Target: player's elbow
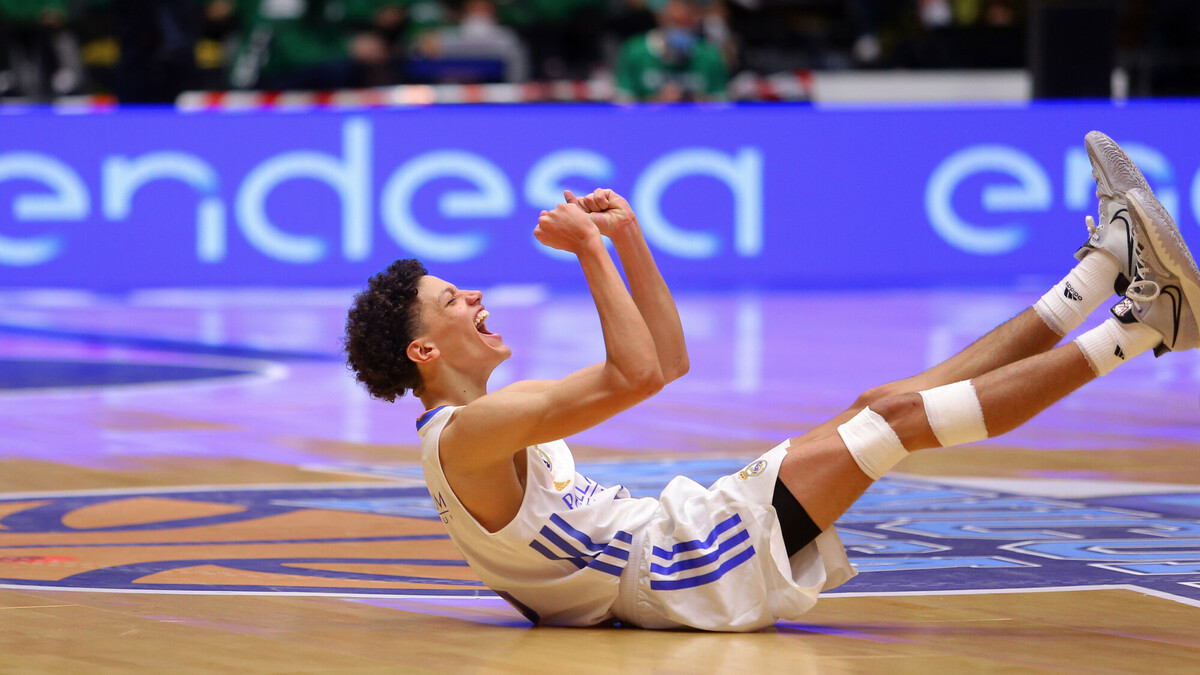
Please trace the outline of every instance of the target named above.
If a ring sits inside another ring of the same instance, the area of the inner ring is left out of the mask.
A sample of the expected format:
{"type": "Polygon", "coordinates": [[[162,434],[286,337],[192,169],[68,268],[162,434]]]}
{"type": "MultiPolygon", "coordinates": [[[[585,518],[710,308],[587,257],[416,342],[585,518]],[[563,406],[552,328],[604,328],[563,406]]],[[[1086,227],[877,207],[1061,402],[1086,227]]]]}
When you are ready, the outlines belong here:
{"type": "Polygon", "coordinates": [[[648,398],[658,393],[666,385],[666,379],[657,364],[653,364],[653,368],[649,365],[627,375],[626,380],[626,392],[630,397],[640,400],[648,398]]]}
{"type": "Polygon", "coordinates": [[[690,366],[686,353],[672,357],[665,361],[660,362],[664,384],[668,384],[688,373],[690,366]]]}
{"type": "Polygon", "coordinates": [[[690,362],[686,354],[680,357],[676,362],[669,377],[664,376],[668,383],[682,377],[688,373],[690,369],[690,362]]]}
{"type": "Polygon", "coordinates": [[[652,397],[664,388],[667,382],[667,380],[660,369],[655,369],[641,384],[638,392],[646,398],[652,397]]]}

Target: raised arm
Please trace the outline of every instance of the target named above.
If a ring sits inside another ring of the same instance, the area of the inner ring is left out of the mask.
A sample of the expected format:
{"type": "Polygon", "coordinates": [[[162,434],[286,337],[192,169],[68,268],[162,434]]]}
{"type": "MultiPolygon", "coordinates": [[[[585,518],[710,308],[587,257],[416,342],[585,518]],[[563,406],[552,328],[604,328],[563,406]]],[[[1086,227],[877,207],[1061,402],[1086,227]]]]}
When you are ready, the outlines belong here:
{"type": "Polygon", "coordinates": [[[587,212],[602,234],[609,236],[614,243],[627,277],[633,298],[652,335],[665,381],[670,382],[686,374],[690,366],[682,325],[672,295],[653,258],[636,217],[626,200],[610,189],[598,189],[593,192],[578,198],[569,191],[563,193],[569,203],[576,203],[587,212]]]}
{"type": "Polygon", "coordinates": [[[482,469],[530,445],[558,439],[583,431],[655,394],[664,383],[652,336],[607,251],[598,229],[578,205],[562,204],[550,212],[543,212],[534,234],[545,245],[576,254],[598,311],[606,349],[605,362],[582,370],[562,380],[535,388],[509,387],[476,399],[456,413],[441,436],[442,466],[462,470],[482,469]]]}

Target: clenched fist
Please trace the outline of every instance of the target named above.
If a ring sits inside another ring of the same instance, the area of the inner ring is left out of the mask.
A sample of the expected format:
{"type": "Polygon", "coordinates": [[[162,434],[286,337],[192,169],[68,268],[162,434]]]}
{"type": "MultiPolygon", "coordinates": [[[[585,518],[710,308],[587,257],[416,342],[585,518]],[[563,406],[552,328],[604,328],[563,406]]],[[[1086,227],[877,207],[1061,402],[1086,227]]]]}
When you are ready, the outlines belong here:
{"type": "Polygon", "coordinates": [[[550,211],[542,211],[534,235],[539,242],[552,248],[572,253],[578,254],[591,243],[599,240],[600,231],[580,206],[573,204],[560,204],[550,211]]]}
{"type": "Polygon", "coordinates": [[[610,189],[598,189],[581,197],[577,197],[569,190],[563,192],[567,202],[578,205],[582,210],[588,213],[591,220],[597,227],[602,234],[611,237],[615,232],[636,222],[636,217],[625,199],[610,189]]]}

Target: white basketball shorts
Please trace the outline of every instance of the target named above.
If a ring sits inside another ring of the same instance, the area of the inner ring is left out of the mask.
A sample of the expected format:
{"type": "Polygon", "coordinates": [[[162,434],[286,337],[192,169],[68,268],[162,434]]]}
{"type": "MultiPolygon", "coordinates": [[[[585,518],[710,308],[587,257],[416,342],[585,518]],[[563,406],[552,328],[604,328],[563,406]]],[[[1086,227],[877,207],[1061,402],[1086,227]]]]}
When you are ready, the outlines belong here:
{"type": "Polygon", "coordinates": [[[782,532],[771,504],[779,468],[789,445],[786,440],[735,474],[723,477],[707,489],[687,478],[677,477],[661,492],[659,509],[647,524],[634,533],[628,564],[620,577],[619,596],[613,610],[622,621],[650,629],[692,628],[715,631],[754,631],[773,625],[777,619],[795,619],[813,607],[820,592],[840,585],[856,574],[834,528],[830,527],[788,560],[782,532]]]}

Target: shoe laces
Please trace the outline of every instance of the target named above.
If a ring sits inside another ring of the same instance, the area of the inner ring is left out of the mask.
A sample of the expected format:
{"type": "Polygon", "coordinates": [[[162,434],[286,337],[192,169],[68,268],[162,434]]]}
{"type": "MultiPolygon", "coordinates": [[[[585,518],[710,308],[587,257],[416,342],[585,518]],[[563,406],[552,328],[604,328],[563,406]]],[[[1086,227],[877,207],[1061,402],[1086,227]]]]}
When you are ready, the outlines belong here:
{"type": "Polygon", "coordinates": [[[1147,278],[1150,267],[1143,258],[1144,245],[1139,241],[1135,249],[1134,262],[1134,279],[1129,286],[1125,295],[1132,300],[1139,303],[1145,303],[1154,300],[1161,292],[1161,287],[1157,281],[1147,278]]]}
{"type": "Polygon", "coordinates": [[[1097,235],[1098,229],[1092,216],[1088,215],[1085,220],[1086,225],[1089,233],[1089,239],[1094,239],[1097,235]]]}
{"type": "Polygon", "coordinates": [[[1152,301],[1161,293],[1161,287],[1156,281],[1144,279],[1137,279],[1131,283],[1126,292],[1126,297],[1138,303],[1144,303],[1152,301]]]}

